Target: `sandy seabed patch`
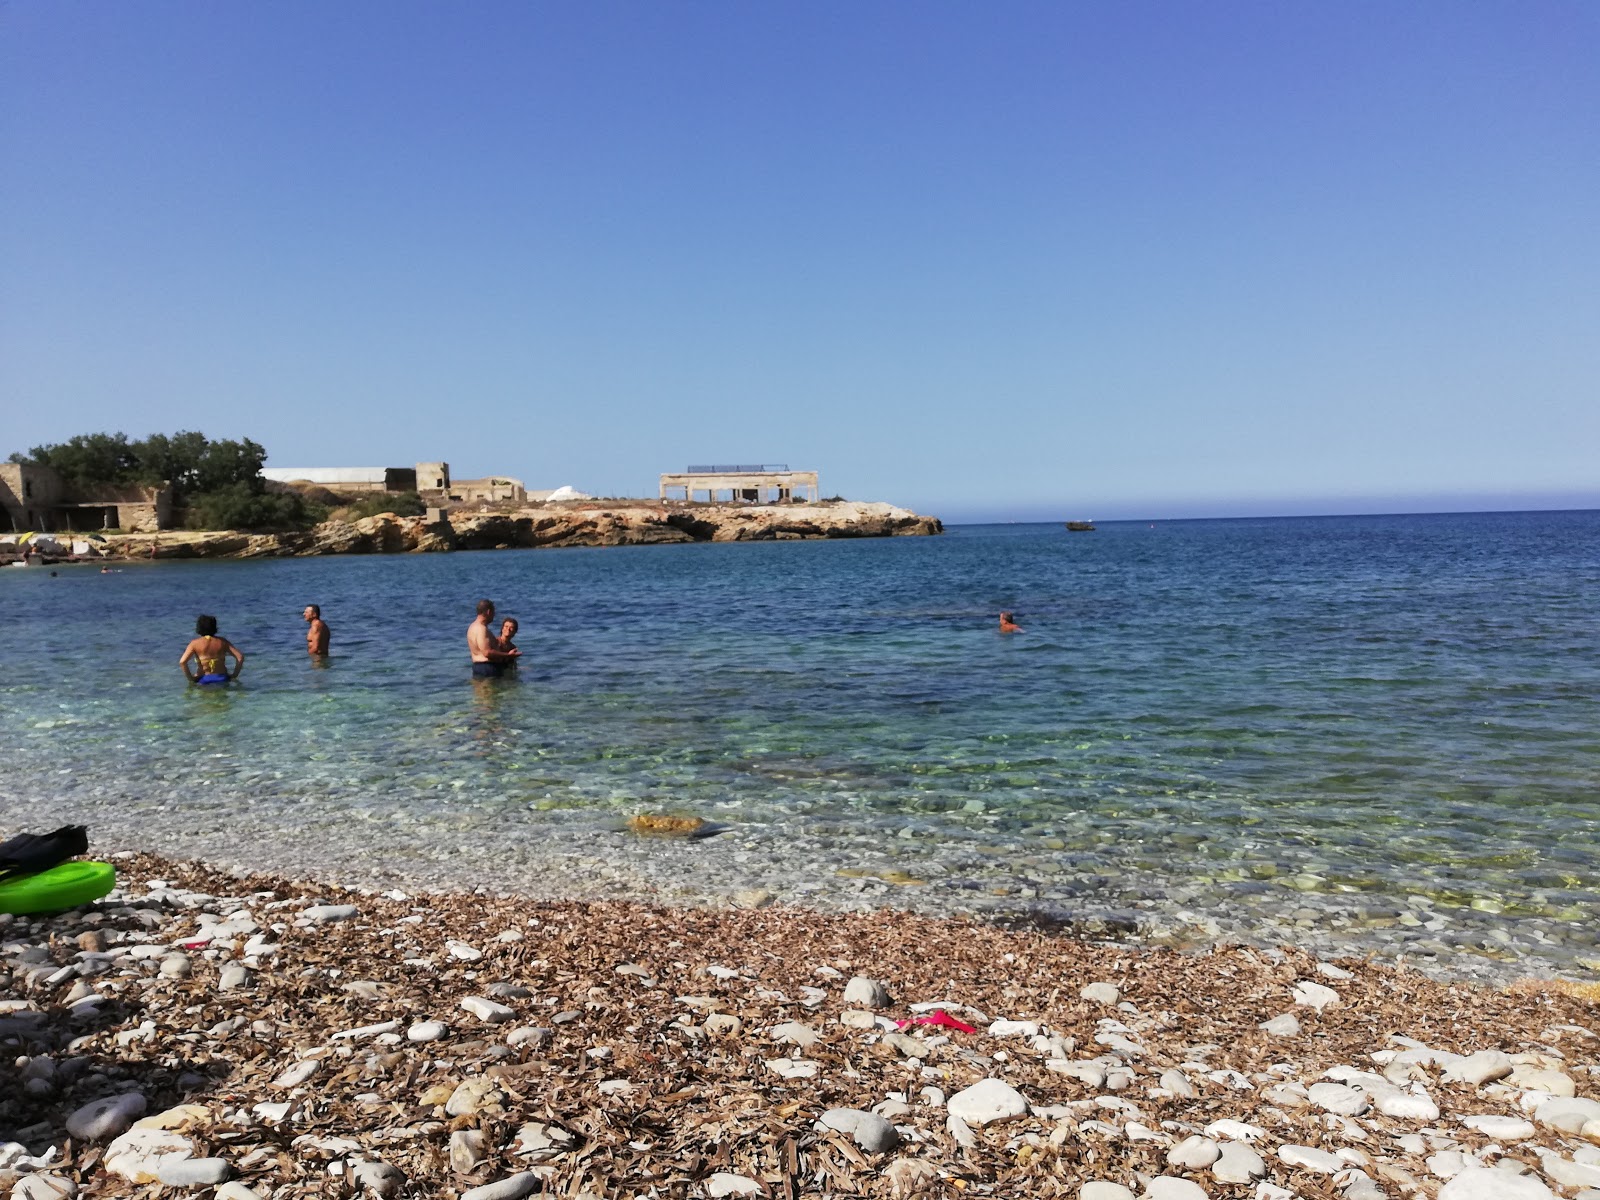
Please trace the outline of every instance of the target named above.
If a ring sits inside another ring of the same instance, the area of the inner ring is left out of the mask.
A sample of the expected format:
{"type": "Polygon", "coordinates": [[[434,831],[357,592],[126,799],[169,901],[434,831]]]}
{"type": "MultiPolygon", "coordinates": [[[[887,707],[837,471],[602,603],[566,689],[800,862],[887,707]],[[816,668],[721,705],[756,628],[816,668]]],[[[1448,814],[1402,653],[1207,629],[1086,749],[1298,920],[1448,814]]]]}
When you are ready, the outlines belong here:
{"type": "Polygon", "coordinates": [[[0,1182],[13,1196],[418,1197],[596,1197],[1049,1196],[1186,1198],[1571,1197],[1600,1187],[1600,1003],[1580,985],[1527,983],[1496,991],[1357,960],[1322,961],[1298,951],[1223,946],[1198,954],[1095,943],[914,914],[667,908],[620,902],[548,902],[493,895],[381,893],[222,871],[135,854],[117,857],[121,887],[98,906],[48,918],[0,918],[0,1182]]]}

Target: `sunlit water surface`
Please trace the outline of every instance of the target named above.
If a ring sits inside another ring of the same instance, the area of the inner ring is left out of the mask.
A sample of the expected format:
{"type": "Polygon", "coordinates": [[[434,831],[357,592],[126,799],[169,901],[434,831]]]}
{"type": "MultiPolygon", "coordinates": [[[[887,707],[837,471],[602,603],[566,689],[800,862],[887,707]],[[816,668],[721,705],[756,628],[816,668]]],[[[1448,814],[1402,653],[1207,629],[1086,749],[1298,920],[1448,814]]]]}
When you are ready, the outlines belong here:
{"type": "Polygon", "coordinates": [[[1589,973],[1600,953],[1600,512],[1103,524],[1093,535],[1040,525],[958,527],[939,538],[130,565],[117,575],[81,568],[0,570],[0,713],[6,749],[0,784],[0,832],[82,819],[101,848],[128,846],[363,882],[497,886],[545,895],[773,898],[819,906],[873,904],[1002,915],[1189,945],[1223,936],[1397,956],[1455,974],[1589,973]],[[520,619],[526,663],[516,681],[469,681],[463,635],[479,595],[520,619]],[[242,687],[189,689],[174,665],[198,612],[212,612],[249,657],[242,687]],[[641,811],[699,815],[728,829],[698,842],[639,839],[620,824],[641,811]],[[306,659],[299,610],[320,602],[335,633],[325,669],[306,659]],[[998,635],[994,613],[1014,607],[1025,633],[998,635]]]}

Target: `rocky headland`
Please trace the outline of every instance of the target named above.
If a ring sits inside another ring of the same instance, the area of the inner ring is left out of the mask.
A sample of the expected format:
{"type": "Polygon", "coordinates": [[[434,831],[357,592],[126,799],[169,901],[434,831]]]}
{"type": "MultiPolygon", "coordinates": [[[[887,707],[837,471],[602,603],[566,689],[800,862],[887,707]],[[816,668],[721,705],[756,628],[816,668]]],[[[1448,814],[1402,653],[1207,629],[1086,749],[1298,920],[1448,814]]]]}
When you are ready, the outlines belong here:
{"type": "Polygon", "coordinates": [[[1593,1200],[1600,1195],[1600,1013],[1590,985],[1527,984],[1503,990],[1447,983],[1368,962],[1233,945],[1189,955],[894,913],[824,915],[799,909],[699,910],[306,884],[119,854],[120,889],[101,903],[50,918],[0,917],[0,1184],[12,1198],[197,1195],[233,1200],[325,1196],[509,1200],[539,1192],[567,1197],[1068,1197],[1080,1200],[1400,1200],[1593,1200]]]}
{"type": "Polygon", "coordinates": [[[309,530],[273,533],[175,531],[110,536],[105,543],[106,552],[120,558],[247,558],[495,549],[919,536],[942,533],[942,522],[889,504],[839,501],[808,505],[736,506],[583,503],[539,506],[504,512],[452,512],[435,521],[386,513],[353,521],[327,521],[309,530]]]}

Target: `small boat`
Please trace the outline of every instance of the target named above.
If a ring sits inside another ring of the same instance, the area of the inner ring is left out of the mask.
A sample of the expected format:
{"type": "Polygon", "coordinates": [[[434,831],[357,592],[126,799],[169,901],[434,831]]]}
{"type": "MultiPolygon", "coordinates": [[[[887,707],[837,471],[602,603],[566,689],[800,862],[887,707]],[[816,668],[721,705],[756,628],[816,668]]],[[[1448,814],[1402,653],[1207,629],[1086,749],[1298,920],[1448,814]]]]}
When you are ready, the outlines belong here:
{"type": "Polygon", "coordinates": [[[1096,530],[1093,521],[1081,520],[1075,521],[1067,521],[1065,524],[1067,530],[1071,532],[1091,532],[1096,530]]]}

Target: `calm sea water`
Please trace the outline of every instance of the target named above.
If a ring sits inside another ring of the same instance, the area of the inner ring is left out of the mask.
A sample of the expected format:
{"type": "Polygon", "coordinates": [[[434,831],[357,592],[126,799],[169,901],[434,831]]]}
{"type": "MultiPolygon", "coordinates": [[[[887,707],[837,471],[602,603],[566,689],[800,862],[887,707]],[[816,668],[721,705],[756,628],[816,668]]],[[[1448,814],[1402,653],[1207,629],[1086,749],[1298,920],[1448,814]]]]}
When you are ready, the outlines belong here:
{"type": "Polygon", "coordinates": [[[1461,972],[1585,971],[1600,954],[1600,512],[1104,524],[1092,535],[1041,525],[957,527],[941,538],[132,565],[111,576],[86,568],[0,570],[0,723],[5,741],[0,830],[81,818],[103,846],[147,846],[252,865],[387,880],[518,887],[531,893],[714,896],[751,888],[810,904],[881,904],[1064,920],[1181,943],[1225,936],[1382,952],[1461,972]],[[520,619],[526,663],[516,681],[469,681],[463,635],[479,595],[520,619]],[[174,664],[201,611],[249,654],[244,686],[222,691],[188,689],[174,664]],[[644,840],[618,829],[635,812],[700,814],[728,829],[696,843],[644,840]],[[317,601],[333,628],[334,657],[324,670],[306,660],[299,609],[317,601]],[[1024,634],[997,634],[998,609],[1015,608],[1024,634]]]}

